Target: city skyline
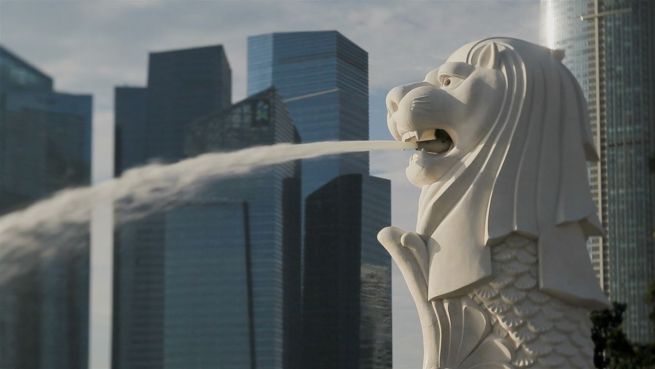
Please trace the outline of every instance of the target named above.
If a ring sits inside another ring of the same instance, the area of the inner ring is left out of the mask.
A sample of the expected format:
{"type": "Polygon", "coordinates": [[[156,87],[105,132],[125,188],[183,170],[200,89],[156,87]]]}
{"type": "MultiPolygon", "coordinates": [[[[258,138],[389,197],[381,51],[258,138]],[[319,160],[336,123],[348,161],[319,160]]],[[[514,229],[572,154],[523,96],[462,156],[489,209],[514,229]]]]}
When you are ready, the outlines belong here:
{"type": "MultiPolygon", "coordinates": [[[[237,6],[232,7],[206,4],[181,9],[174,5],[143,4],[139,6],[100,4],[97,8],[75,3],[63,4],[57,7],[3,3],[3,28],[13,32],[3,32],[3,41],[62,78],[57,78],[65,89],[93,91],[98,100],[94,121],[96,128],[95,157],[107,157],[107,141],[112,138],[110,88],[118,82],[141,85],[145,52],[189,46],[225,43],[228,49],[232,64],[242,66],[240,71],[235,69],[235,99],[245,96],[245,52],[247,35],[304,29],[338,29],[371,52],[371,139],[389,139],[384,122],[384,96],[389,88],[397,84],[423,78],[424,73],[438,65],[443,57],[462,43],[493,34],[503,34],[536,41],[538,3],[517,1],[493,3],[441,3],[431,7],[420,4],[371,6],[336,4],[281,3],[272,8],[264,4],[237,6]],[[32,34],[40,29],[59,29],[58,49],[46,48],[32,34]],[[58,11],[84,21],[78,25],[57,23],[58,11]],[[34,19],[41,19],[28,28],[14,21],[28,15],[34,19]],[[291,17],[290,21],[280,22],[281,17],[293,11],[313,16],[291,17]],[[126,31],[131,27],[121,26],[122,22],[145,29],[128,31],[141,37],[126,37],[126,31]],[[425,41],[413,44],[404,42],[408,34],[415,40],[417,34],[425,41]],[[155,19],[166,26],[149,29],[155,19]],[[475,20],[493,17],[498,23],[475,20]],[[462,27],[461,19],[470,19],[470,25],[462,27]],[[239,26],[232,26],[229,19],[239,19],[239,26]],[[455,37],[444,30],[458,30],[455,37]],[[211,26],[201,20],[212,18],[211,26]],[[96,37],[97,42],[90,43],[89,37],[96,37]],[[210,14],[218,14],[223,20],[218,19],[210,14]],[[135,22],[134,16],[144,19],[135,22]],[[84,28],[84,33],[74,32],[84,28]],[[175,14],[175,22],[169,19],[175,14]]],[[[393,179],[394,224],[412,228],[417,191],[405,182],[403,171],[406,159],[401,153],[371,155],[372,171],[393,179]]],[[[400,318],[394,320],[394,337],[399,355],[394,355],[394,364],[402,369],[420,365],[420,340],[414,306],[406,303],[408,294],[401,282],[395,292],[395,312],[400,318]]],[[[109,177],[106,161],[94,168],[96,180],[109,177]]]]}
{"type": "MultiPolygon", "coordinates": [[[[631,153],[644,151],[650,146],[625,143],[641,139],[649,130],[631,122],[644,118],[630,109],[627,115],[615,113],[631,99],[635,100],[643,79],[635,77],[648,74],[638,67],[636,54],[621,51],[626,39],[635,40],[633,27],[643,26],[649,10],[632,15],[621,11],[632,2],[624,0],[607,5],[601,0],[559,1],[521,0],[488,2],[475,1],[396,4],[314,4],[305,2],[227,4],[194,3],[188,6],[150,2],[117,3],[99,2],[90,5],[75,1],[54,4],[6,2],[1,3],[2,44],[55,79],[57,83],[55,90],[93,95],[93,147],[88,139],[83,144],[87,161],[93,156],[94,164],[86,175],[98,183],[114,176],[114,166],[132,167],[141,161],[121,162],[119,150],[113,154],[115,105],[111,97],[114,85],[142,104],[122,105],[138,116],[148,100],[142,88],[148,77],[143,73],[146,55],[184,48],[203,48],[209,45],[225,45],[226,60],[233,68],[234,83],[229,87],[231,98],[224,99],[227,104],[245,99],[248,94],[248,37],[283,32],[337,30],[370,53],[369,115],[371,124],[367,136],[371,139],[390,139],[385,123],[384,95],[390,87],[423,78],[425,72],[439,65],[454,48],[468,41],[498,34],[536,41],[540,32],[557,31],[575,36],[563,39],[555,32],[541,39],[544,45],[566,49],[565,63],[577,77],[589,102],[594,133],[601,132],[598,144],[603,160],[589,171],[593,179],[611,172],[618,180],[597,181],[593,192],[609,235],[604,239],[595,237],[588,246],[603,288],[630,302],[626,319],[630,332],[640,330],[640,338],[648,335],[629,307],[639,305],[639,316],[647,315],[646,305],[637,302],[644,290],[645,277],[649,271],[641,261],[652,258],[652,252],[638,254],[627,248],[648,243],[648,235],[631,236],[634,229],[646,229],[649,218],[647,201],[621,195],[637,182],[645,192],[649,184],[638,175],[649,163],[633,161],[631,153]],[[540,4],[565,4],[554,11],[569,18],[548,29],[540,28],[540,4]],[[598,45],[607,61],[594,59],[594,28],[597,24],[603,35],[598,45]],[[631,222],[621,221],[629,211],[641,211],[631,222]],[[608,62],[631,67],[618,70],[605,69],[608,62]],[[618,231],[624,236],[626,247],[616,248],[618,231]],[[610,18],[593,16],[600,11],[612,13],[610,18]],[[594,79],[604,73],[613,78],[600,77],[603,83],[594,79]],[[59,37],[47,38],[43,34],[55,34],[59,37]],[[608,107],[599,106],[596,101],[603,101],[608,107]],[[630,83],[617,83],[617,77],[630,83]],[[65,16],[75,21],[62,22],[65,16]],[[624,24],[630,18],[630,28],[624,24]]],[[[406,182],[404,171],[407,155],[395,152],[370,154],[371,173],[392,180],[392,224],[413,229],[418,191],[406,182]]],[[[394,368],[407,369],[419,366],[421,352],[416,313],[398,273],[394,269],[394,368]]],[[[117,141],[137,158],[147,148],[121,141],[117,141]]],[[[246,213],[239,204],[228,204],[217,215],[246,213]]],[[[188,211],[176,215],[180,220],[191,219],[199,213],[188,211]]],[[[374,268],[361,273],[374,275],[374,268]]],[[[182,156],[176,154],[167,159],[174,160],[182,156]]],[[[51,188],[67,183],[63,179],[51,188]]]]}
{"type": "MultiPolygon", "coordinates": [[[[390,258],[375,240],[376,231],[390,223],[390,190],[388,180],[368,176],[368,155],[358,154],[306,162],[281,164],[260,172],[203,184],[187,203],[120,227],[116,230],[113,361],[116,368],[194,366],[231,362],[231,366],[274,369],[329,366],[336,361],[355,368],[370,367],[381,369],[391,368],[391,293],[390,258]],[[202,259],[201,249],[209,256],[226,247],[217,235],[228,232],[234,221],[220,225],[229,201],[243,201],[245,268],[226,274],[234,266],[217,259],[202,259]],[[204,283],[190,283],[205,278],[216,280],[214,288],[241,290],[246,299],[240,311],[246,311],[242,343],[252,342],[241,361],[210,348],[230,335],[239,340],[235,323],[227,324],[236,311],[215,312],[231,305],[204,283]],[[336,293],[341,304],[330,305],[326,287],[339,277],[336,293]],[[330,249],[342,256],[325,265],[322,257],[308,258],[330,249]],[[345,183],[347,191],[322,190],[326,181],[345,183]],[[372,283],[380,289],[366,300],[360,297],[360,291],[372,283]],[[315,200],[306,204],[311,219],[301,220],[306,194],[315,200]],[[349,209],[338,217],[327,216],[333,207],[349,209]],[[185,338],[184,328],[202,333],[197,337],[185,338]],[[320,346],[331,355],[320,355],[307,348],[320,346]],[[331,340],[319,332],[337,328],[331,340]],[[348,173],[362,176],[355,181],[342,177],[348,173]],[[194,252],[184,252],[184,242],[193,245],[194,252]],[[215,214],[219,219],[203,218],[200,214],[215,214]],[[334,238],[322,233],[329,228],[334,238]],[[301,275],[311,282],[303,285],[301,275]],[[340,337],[352,337],[348,343],[340,337]]],[[[118,87],[115,94],[118,174],[150,160],[173,161],[214,151],[226,151],[285,142],[306,142],[335,139],[368,139],[368,69],[366,52],[335,31],[329,32],[302,32],[256,36],[265,42],[250,49],[271,50],[269,57],[257,52],[249,53],[249,65],[258,63],[273,79],[251,79],[254,94],[230,107],[231,71],[222,45],[150,52],[147,87],[118,87]]],[[[119,223],[124,214],[115,214],[119,223]]]]}

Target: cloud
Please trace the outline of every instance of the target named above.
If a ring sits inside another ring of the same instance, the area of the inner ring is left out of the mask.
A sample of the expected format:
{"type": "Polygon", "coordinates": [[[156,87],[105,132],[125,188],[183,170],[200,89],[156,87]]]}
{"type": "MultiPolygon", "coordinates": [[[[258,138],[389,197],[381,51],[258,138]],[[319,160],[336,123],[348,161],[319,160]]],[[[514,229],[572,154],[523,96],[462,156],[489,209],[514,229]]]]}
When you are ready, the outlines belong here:
{"type": "Polygon", "coordinates": [[[100,89],[119,83],[143,84],[148,51],[221,43],[227,47],[235,78],[235,97],[245,96],[246,66],[245,40],[248,35],[271,32],[316,29],[336,29],[366,49],[370,55],[372,90],[413,79],[437,65],[446,55],[464,42],[499,34],[536,40],[537,1],[495,2],[488,1],[383,3],[377,2],[221,2],[201,1],[189,2],[108,1],[73,2],[2,2],[3,42],[56,76],[62,87],[108,95],[100,89]]]}
{"type": "MultiPolygon", "coordinates": [[[[273,32],[336,29],[369,52],[370,72],[370,115],[372,139],[389,139],[385,122],[384,95],[394,85],[422,79],[426,72],[438,66],[448,54],[466,42],[485,37],[501,35],[522,38],[535,42],[538,38],[539,2],[535,0],[521,1],[355,1],[351,2],[331,1],[197,1],[183,2],[133,1],[13,1],[1,0],[0,5],[0,34],[4,45],[54,77],[58,90],[93,93],[97,132],[93,139],[100,144],[95,151],[106,170],[110,170],[111,138],[110,130],[113,110],[113,88],[117,85],[145,85],[148,52],[211,44],[224,44],[233,73],[234,99],[246,97],[246,38],[250,35],[273,32]]],[[[399,274],[394,273],[394,369],[412,369],[421,367],[421,346],[415,310],[399,274]]],[[[395,152],[372,155],[372,172],[392,179],[392,201],[393,223],[412,230],[416,212],[417,190],[410,186],[403,176],[408,154],[395,152]]]]}

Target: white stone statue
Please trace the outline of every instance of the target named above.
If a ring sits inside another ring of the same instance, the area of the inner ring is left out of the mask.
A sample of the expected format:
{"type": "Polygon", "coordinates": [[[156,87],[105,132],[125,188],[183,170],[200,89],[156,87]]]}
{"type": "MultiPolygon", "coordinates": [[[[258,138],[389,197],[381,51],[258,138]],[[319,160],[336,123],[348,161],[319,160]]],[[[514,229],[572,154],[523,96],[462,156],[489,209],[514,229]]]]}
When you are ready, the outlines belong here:
{"type": "Polygon", "coordinates": [[[422,328],[424,349],[423,369],[593,368],[589,312],[609,305],[595,277],[586,248],[586,237],[602,233],[588,184],[586,160],[598,160],[588,122],[586,103],[576,80],[561,62],[562,53],[520,40],[507,38],[490,38],[468,44],[453,53],[443,65],[427,74],[424,81],[396,87],[387,96],[388,126],[396,140],[417,141],[419,151],[412,156],[406,171],[408,179],[421,189],[416,232],[406,232],[393,226],[380,231],[378,238],[400,268],[417,307],[422,328]]]}

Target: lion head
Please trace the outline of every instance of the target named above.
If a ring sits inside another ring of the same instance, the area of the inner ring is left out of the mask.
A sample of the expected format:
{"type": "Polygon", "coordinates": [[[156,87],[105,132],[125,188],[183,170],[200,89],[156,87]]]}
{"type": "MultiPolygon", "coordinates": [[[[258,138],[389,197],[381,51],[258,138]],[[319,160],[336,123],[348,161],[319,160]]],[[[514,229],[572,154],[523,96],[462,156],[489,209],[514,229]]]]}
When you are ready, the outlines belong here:
{"type": "Polygon", "coordinates": [[[411,158],[406,173],[410,182],[422,188],[416,231],[428,244],[430,259],[429,298],[447,295],[492,275],[488,247],[514,233],[538,240],[540,252],[541,287],[568,298],[605,303],[594,276],[585,247],[586,238],[601,231],[587,176],[586,160],[598,160],[588,121],[586,103],[577,81],[552,50],[521,40],[506,38],[489,38],[468,44],[454,52],[443,65],[427,74],[424,80],[391,89],[387,97],[388,128],[396,140],[417,142],[418,150],[411,158]],[[454,278],[455,273],[467,276],[454,278]]]}

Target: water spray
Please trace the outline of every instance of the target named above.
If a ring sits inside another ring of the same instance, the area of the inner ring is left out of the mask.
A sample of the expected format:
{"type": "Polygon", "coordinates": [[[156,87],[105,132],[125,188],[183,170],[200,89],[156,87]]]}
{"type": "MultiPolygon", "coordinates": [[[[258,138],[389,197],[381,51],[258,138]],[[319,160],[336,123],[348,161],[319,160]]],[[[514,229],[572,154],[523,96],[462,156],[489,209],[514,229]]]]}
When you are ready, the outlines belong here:
{"type": "Polygon", "coordinates": [[[295,160],[316,158],[323,156],[366,151],[416,149],[418,145],[414,142],[384,141],[329,141],[300,144],[281,144],[248,148],[231,152],[205,154],[170,164],[150,164],[126,171],[122,176],[94,186],[63,190],[22,210],[14,212],[0,218],[0,261],[3,265],[0,269],[0,282],[35,258],[62,251],[55,246],[81,244],[80,238],[87,234],[92,208],[100,201],[112,201],[117,215],[116,226],[144,218],[159,211],[170,209],[190,195],[191,190],[208,181],[245,174],[260,168],[295,160]]]}

